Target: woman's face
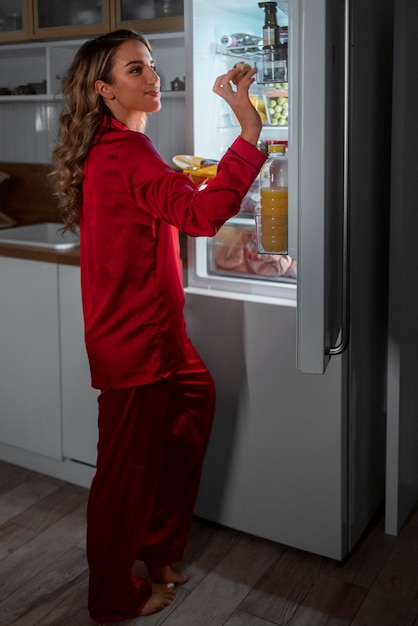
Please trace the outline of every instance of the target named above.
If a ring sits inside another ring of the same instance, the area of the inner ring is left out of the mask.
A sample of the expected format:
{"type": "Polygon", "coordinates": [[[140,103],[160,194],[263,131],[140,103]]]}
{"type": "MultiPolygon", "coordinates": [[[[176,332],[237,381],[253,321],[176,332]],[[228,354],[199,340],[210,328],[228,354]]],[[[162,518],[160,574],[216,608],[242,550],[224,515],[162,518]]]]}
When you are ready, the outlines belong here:
{"type": "Polygon", "coordinates": [[[142,42],[135,40],[127,40],[117,49],[113,58],[112,77],[114,81],[110,84],[100,81],[96,81],[96,89],[103,97],[107,106],[118,120],[127,125],[132,130],[137,130],[138,120],[142,118],[144,113],[151,113],[157,111],[161,108],[160,95],[160,80],[155,71],[152,57],[148,49],[142,42]]]}

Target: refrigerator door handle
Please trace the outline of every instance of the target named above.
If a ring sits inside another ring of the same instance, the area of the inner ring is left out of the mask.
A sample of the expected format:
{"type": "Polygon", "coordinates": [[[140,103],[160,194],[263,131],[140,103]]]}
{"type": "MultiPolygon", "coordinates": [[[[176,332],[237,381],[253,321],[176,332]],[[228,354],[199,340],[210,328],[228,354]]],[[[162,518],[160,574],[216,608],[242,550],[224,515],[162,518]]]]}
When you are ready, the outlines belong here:
{"type": "Polygon", "coordinates": [[[350,173],[351,65],[351,6],[349,0],[296,0],[289,4],[290,21],[290,36],[289,69],[289,99],[291,110],[289,134],[289,233],[292,229],[291,216],[296,213],[297,254],[298,268],[297,299],[297,367],[302,373],[324,374],[332,357],[344,351],[348,345],[349,317],[349,243],[350,173]],[[296,211],[291,210],[296,204],[296,211]]]}
{"type": "Polygon", "coordinates": [[[350,250],[351,246],[350,227],[349,173],[349,121],[350,99],[350,54],[351,50],[350,41],[350,0],[345,0],[345,22],[344,45],[345,51],[344,74],[344,148],[343,201],[342,266],[342,313],[341,330],[338,343],[333,347],[325,347],[325,354],[331,356],[338,355],[342,353],[347,349],[349,341],[350,325],[350,250]]]}

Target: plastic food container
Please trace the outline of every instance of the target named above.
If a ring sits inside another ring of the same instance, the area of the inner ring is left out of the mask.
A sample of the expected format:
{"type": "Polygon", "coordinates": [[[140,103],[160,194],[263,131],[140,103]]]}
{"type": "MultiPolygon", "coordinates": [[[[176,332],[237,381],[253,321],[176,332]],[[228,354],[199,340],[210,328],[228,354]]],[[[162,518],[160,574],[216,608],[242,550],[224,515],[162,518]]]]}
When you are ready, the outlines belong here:
{"type": "Polygon", "coordinates": [[[259,254],[258,249],[254,224],[249,224],[228,223],[223,226],[214,237],[207,239],[208,267],[209,274],[216,275],[245,276],[255,279],[267,280],[296,279],[296,261],[287,255],[259,254]]]}
{"type": "Polygon", "coordinates": [[[265,90],[263,94],[268,124],[275,126],[287,127],[289,115],[288,106],[288,91],[284,89],[273,88],[271,89],[265,90]]]}
{"type": "MultiPolygon", "coordinates": [[[[268,119],[266,110],[265,101],[263,95],[255,94],[250,94],[249,96],[254,106],[259,113],[263,124],[264,125],[268,124],[268,119]]],[[[233,125],[239,125],[238,120],[231,110],[231,118],[233,125]]]]}

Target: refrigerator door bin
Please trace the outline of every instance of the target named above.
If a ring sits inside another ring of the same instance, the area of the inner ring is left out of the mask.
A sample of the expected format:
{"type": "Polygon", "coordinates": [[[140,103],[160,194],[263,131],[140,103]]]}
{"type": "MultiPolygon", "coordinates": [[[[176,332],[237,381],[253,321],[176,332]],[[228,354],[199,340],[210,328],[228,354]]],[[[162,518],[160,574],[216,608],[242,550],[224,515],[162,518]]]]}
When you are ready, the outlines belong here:
{"type": "Polygon", "coordinates": [[[296,262],[288,255],[259,254],[253,219],[237,222],[230,222],[222,227],[214,237],[207,240],[208,272],[213,275],[235,276],[239,275],[254,280],[267,280],[271,281],[284,280],[294,280],[296,276],[296,262]]]}
{"type": "Polygon", "coordinates": [[[287,255],[271,255],[258,253],[254,215],[239,216],[230,220],[211,238],[188,238],[188,264],[186,292],[218,297],[292,306],[296,306],[296,286],[297,262],[287,255]]]}

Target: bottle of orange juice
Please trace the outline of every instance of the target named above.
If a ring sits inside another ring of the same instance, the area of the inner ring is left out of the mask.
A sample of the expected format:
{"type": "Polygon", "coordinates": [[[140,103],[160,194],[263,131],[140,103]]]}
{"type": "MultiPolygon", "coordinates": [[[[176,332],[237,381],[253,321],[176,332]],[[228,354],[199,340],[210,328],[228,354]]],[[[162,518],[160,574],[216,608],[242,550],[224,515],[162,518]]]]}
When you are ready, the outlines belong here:
{"type": "Polygon", "coordinates": [[[270,144],[268,148],[268,159],[263,166],[260,172],[260,214],[257,218],[257,233],[259,252],[274,254],[287,254],[288,214],[288,164],[285,145],[280,144],[270,144]]]}

